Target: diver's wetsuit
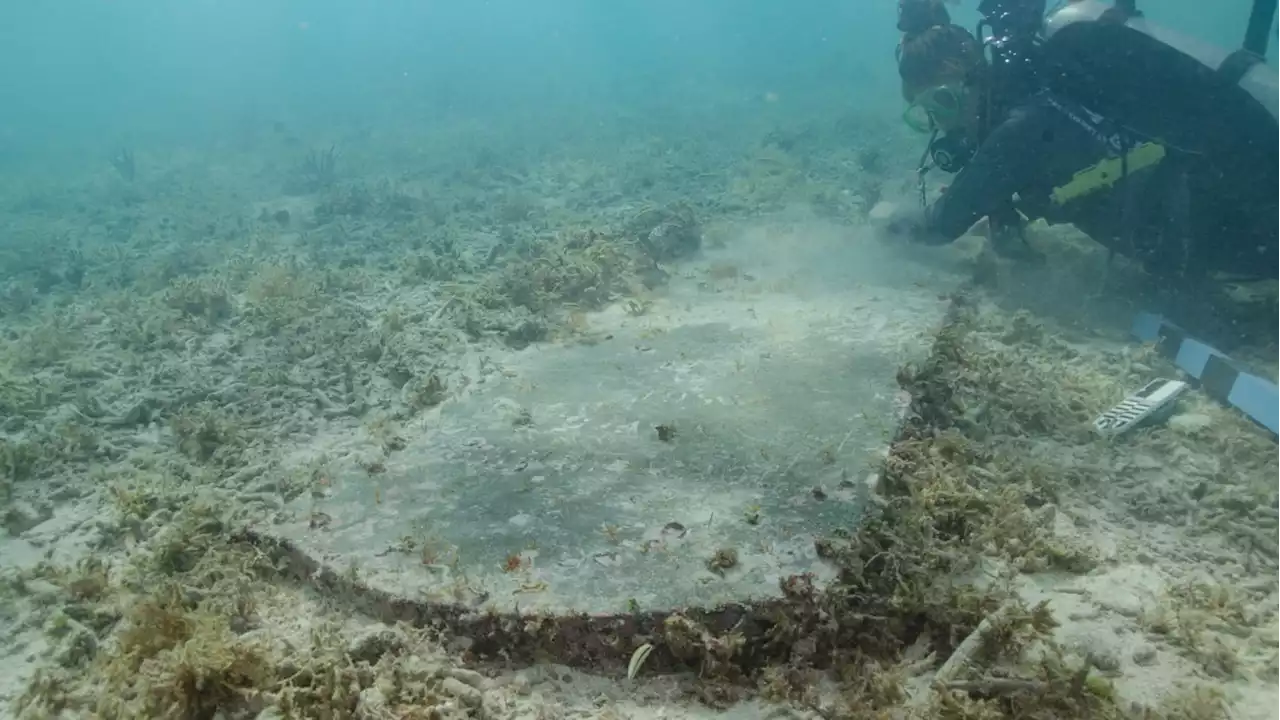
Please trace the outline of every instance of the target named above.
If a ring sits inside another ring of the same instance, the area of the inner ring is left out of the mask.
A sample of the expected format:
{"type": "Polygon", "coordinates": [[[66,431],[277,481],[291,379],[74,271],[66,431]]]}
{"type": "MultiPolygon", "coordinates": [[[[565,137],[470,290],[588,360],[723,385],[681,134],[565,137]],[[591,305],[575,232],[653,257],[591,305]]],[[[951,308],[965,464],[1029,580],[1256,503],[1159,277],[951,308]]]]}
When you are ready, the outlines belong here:
{"type": "Polygon", "coordinates": [[[1012,206],[1031,219],[1042,218],[1051,223],[1070,223],[1104,246],[1141,262],[1156,274],[1216,271],[1251,277],[1277,278],[1277,195],[1274,183],[1264,195],[1271,200],[1258,203],[1256,188],[1237,185],[1198,156],[1165,147],[1163,160],[1135,170],[1112,159],[1110,166],[1121,171],[1099,184],[1099,162],[1125,155],[1142,140],[1077,105],[1045,91],[1016,104],[990,132],[972,159],[954,178],[948,190],[926,211],[923,240],[942,243],[956,239],[984,216],[1006,216],[1012,206]],[[1054,203],[1054,189],[1070,186],[1077,173],[1092,167],[1093,191],[1054,203]]]}
{"type": "MultiPolygon", "coordinates": [[[[1218,105],[1234,105],[1216,118],[1211,132],[1207,108],[1193,113],[1163,113],[1157,108],[1119,107],[1125,118],[1165,137],[1174,137],[1177,143],[1163,143],[1114,123],[1048,89],[1010,106],[945,193],[925,214],[924,240],[949,243],[983,217],[1007,218],[1015,207],[1029,218],[1073,224],[1095,241],[1144,264],[1155,273],[1198,274],[1217,272],[1280,279],[1280,141],[1280,127],[1244,92],[1212,96],[1218,105]],[[1118,160],[1146,141],[1160,145],[1164,156],[1154,164],[1133,169],[1118,160]],[[1092,190],[1053,202],[1055,188],[1072,187],[1076,174],[1092,168],[1092,190]],[[1098,182],[1107,166],[1120,171],[1098,182]],[[1229,148],[1231,138],[1245,138],[1229,148]]],[[[1178,110],[1202,98],[1203,92],[1188,100],[1180,96],[1220,86],[1208,68],[1181,68],[1184,87],[1165,86],[1159,97],[1178,110]]],[[[1080,42],[1062,34],[1056,68],[1079,67],[1077,59],[1098,57],[1097,41],[1080,42]]],[[[1102,102],[1103,73],[1085,73],[1089,86],[1063,82],[1079,73],[1051,72],[1052,85],[1065,87],[1073,98],[1091,93],[1102,102]]],[[[1143,51],[1164,66],[1175,63],[1175,52],[1162,46],[1143,51]]],[[[1119,38],[1103,37],[1108,48],[1119,44],[1119,38]]],[[[1122,91],[1109,96],[1128,97],[1122,91]]]]}
{"type": "Polygon", "coordinates": [[[1079,172],[1120,154],[1120,147],[1135,147],[1138,138],[1126,137],[1084,109],[1042,92],[1010,110],[943,194],[928,210],[924,237],[937,242],[953,241],[984,217],[1007,215],[1014,207],[1030,218],[1042,218],[1051,223],[1071,223],[1100,243],[1138,260],[1175,245],[1180,247],[1191,232],[1185,208],[1174,208],[1172,200],[1186,195],[1179,185],[1185,176],[1175,165],[1185,161],[1170,153],[1155,166],[1123,172],[1096,191],[1059,203],[1052,200],[1054,189],[1067,186],[1079,172]],[[1116,135],[1124,145],[1117,146],[1116,135]]]}

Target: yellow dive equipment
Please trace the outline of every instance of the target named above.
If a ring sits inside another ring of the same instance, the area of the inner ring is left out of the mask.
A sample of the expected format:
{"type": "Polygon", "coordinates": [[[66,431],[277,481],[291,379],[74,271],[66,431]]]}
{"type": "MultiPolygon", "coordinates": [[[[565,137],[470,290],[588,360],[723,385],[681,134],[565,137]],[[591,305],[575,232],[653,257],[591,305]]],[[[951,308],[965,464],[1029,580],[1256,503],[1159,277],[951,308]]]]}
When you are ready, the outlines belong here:
{"type": "Polygon", "coordinates": [[[1125,166],[1126,158],[1116,157],[1108,157],[1093,165],[1074,174],[1071,180],[1051,191],[1051,201],[1056,205],[1061,205],[1104,188],[1112,186],[1125,175],[1159,163],[1166,155],[1165,148],[1159,144],[1148,142],[1136,146],[1127,153],[1127,169],[1125,166]]]}

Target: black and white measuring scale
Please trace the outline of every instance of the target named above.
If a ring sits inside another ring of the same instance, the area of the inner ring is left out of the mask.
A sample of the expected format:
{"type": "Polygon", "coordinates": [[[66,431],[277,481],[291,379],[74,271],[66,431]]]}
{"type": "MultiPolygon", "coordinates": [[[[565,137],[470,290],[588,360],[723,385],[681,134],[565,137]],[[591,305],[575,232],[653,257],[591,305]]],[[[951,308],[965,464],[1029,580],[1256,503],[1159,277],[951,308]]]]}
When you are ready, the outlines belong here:
{"type": "Polygon", "coordinates": [[[1115,406],[1100,415],[1094,422],[1095,431],[1106,437],[1118,436],[1145,423],[1163,421],[1171,414],[1176,400],[1188,387],[1188,383],[1179,380],[1155,379],[1130,395],[1115,406]]]}

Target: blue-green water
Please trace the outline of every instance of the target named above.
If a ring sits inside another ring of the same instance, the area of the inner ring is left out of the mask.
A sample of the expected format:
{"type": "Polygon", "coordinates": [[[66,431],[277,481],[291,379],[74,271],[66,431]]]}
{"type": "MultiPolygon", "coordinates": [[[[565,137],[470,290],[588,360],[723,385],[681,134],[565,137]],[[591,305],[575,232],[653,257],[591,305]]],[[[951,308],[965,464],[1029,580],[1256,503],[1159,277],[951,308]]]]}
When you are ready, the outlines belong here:
{"type": "MultiPolygon", "coordinates": [[[[1022,663],[1013,651],[981,661],[1014,684],[945,690],[1000,717],[1115,717],[1131,701],[1163,718],[1240,716],[1274,706],[1275,441],[1235,410],[1193,389],[1167,423],[1111,443],[1091,433],[1092,418],[1156,376],[1178,376],[1179,368],[1127,334],[1134,312],[1153,309],[1141,269],[1066,225],[1029,227],[1040,264],[992,254],[984,221],[950,247],[925,247],[894,237],[886,222],[919,205],[917,170],[927,137],[904,126],[893,0],[745,1],[87,0],[4,4],[0,24],[0,718],[481,717],[705,717],[740,699],[736,718],[809,711],[814,687],[825,717],[864,717],[934,701],[925,680],[1001,603],[1047,601],[1064,627],[1054,636],[1040,614],[1014,612],[1017,634],[1054,642],[1062,662],[1022,663]],[[628,658],[652,645],[641,681],[622,685],[628,658]]],[[[1239,44],[1247,3],[1143,2],[1148,18],[1226,48],[1239,44]]],[[[1234,356],[1274,381],[1275,336],[1242,323],[1234,356]]],[[[1275,282],[1229,288],[1251,319],[1274,317],[1275,282]]],[[[979,20],[972,2],[947,7],[965,28],[979,20]]],[[[932,201],[951,180],[935,170],[926,189],[932,201]]]]}

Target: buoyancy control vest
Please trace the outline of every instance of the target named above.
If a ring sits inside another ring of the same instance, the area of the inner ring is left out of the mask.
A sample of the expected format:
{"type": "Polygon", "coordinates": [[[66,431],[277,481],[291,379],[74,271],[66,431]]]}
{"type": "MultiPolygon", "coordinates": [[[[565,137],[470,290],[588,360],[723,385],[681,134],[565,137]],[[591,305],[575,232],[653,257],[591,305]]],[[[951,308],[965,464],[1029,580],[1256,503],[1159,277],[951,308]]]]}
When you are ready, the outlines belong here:
{"type": "Polygon", "coordinates": [[[1223,172],[1246,172],[1250,183],[1270,182],[1266,192],[1275,197],[1280,130],[1276,117],[1280,85],[1276,70],[1246,51],[1225,51],[1152,23],[1139,14],[1117,13],[1111,3],[1094,0],[1072,0],[1046,18],[1041,49],[1041,81],[1049,88],[1109,118],[1137,134],[1182,151],[1204,157],[1223,172]]]}

